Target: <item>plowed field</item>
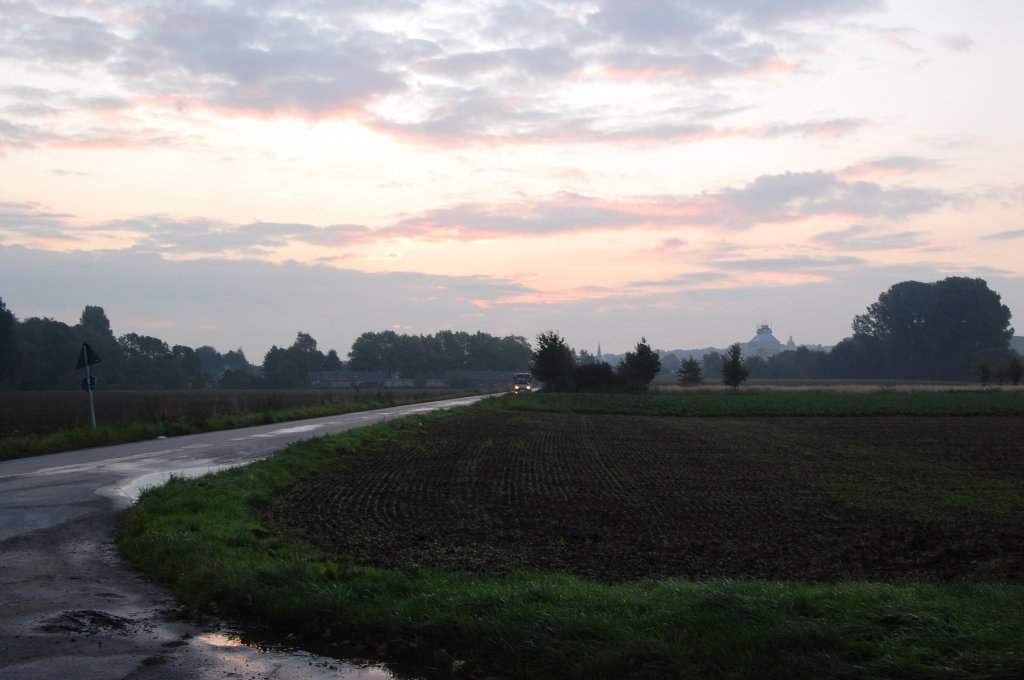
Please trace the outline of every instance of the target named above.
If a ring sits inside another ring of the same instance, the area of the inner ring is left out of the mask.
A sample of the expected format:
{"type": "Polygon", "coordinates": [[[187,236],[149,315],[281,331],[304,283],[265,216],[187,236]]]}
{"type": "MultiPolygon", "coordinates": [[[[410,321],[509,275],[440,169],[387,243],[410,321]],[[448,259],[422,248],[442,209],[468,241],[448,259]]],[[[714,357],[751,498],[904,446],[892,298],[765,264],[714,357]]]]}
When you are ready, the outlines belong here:
{"type": "Polygon", "coordinates": [[[819,582],[855,579],[895,581],[1024,581],[1024,419],[1017,417],[666,418],[474,410],[428,421],[356,452],[342,454],[336,466],[281,493],[262,513],[266,523],[345,562],[392,568],[413,566],[468,572],[542,571],[567,573],[608,583],[667,577],[788,579],[819,582]]]}

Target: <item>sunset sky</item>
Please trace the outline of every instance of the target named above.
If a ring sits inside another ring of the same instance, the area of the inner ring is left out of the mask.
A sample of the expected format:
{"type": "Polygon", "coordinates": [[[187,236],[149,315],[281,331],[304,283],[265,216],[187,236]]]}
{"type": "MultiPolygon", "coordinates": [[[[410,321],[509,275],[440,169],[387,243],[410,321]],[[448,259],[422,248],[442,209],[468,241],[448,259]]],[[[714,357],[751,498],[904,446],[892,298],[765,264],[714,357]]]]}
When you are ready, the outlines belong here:
{"type": "Polygon", "coordinates": [[[18,317],[45,316],[74,324],[85,304],[103,306],[117,334],[135,332],[194,347],[241,348],[257,364],[271,345],[288,346],[300,330],[344,356],[359,333],[387,329],[416,334],[448,329],[528,337],[552,328],[578,349],[625,352],[643,336],[657,349],[697,348],[750,340],[759,322],[769,322],[781,340],[830,345],[851,334],[849,322],[894,283],[959,275],[983,277],[1015,314],[1024,315],[1024,40],[1024,2],[1015,0],[788,0],[571,1],[253,0],[244,2],[0,0],[0,297],[18,317]]]}

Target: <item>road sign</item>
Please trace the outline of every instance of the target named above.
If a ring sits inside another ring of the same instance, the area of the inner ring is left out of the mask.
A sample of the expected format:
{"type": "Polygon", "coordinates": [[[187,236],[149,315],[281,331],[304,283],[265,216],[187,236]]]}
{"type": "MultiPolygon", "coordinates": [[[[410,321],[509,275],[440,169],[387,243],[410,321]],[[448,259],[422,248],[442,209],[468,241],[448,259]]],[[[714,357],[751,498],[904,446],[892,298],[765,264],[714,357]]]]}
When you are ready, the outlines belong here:
{"type": "Polygon", "coordinates": [[[100,362],[100,358],[92,349],[87,342],[83,342],[76,366],[76,369],[85,369],[85,376],[82,382],[82,389],[86,391],[88,395],[92,429],[96,428],[95,408],[93,398],[93,392],[96,382],[90,371],[89,366],[93,365],[100,362]]]}
{"type": "Polygon", "coordinates": [[[77,359],[76,369],[81,369],[100,362],[100,358],[86,342],[82,342],[82,348],[77,359]]]}

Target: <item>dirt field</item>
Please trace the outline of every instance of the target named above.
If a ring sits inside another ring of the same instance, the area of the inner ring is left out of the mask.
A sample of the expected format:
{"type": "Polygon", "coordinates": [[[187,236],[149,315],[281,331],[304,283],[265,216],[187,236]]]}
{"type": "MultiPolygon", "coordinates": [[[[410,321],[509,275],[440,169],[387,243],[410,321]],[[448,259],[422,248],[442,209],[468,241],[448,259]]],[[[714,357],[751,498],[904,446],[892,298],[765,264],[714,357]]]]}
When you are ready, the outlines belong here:
{"type": "Polygon", "coordinates": [[[290,489],[264,510],[264,518],[282,532],[297,536],[341,560],[392,568],[414,566],[469,572],[523,570],[565,572],[607,583],[666,577],[791,579],[818,582],[853,579],[896,581],[1024,581],[1024,443],[1020,417],[657,418],[628,416],[594,416],[478,410],[421,424],[416,434],[342,457],[335,469],[290,489]]]}

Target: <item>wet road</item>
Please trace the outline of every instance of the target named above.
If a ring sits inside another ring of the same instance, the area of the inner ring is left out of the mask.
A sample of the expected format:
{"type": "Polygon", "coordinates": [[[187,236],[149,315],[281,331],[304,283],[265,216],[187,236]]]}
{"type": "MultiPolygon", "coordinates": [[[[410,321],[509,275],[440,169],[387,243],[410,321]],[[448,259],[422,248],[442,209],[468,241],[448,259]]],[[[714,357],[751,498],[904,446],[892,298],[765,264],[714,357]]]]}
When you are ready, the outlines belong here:
{"type": "Polygon", "coordinates": [[[125,678],[245,678],[379,680],[397,677],[386,669],[352,666],[316,656],[262,652],[240,644],[215,625],[199,626],[182,618],[171,595],[127,570],[116,555],[114,539],[118,511],[128,505],[141,488],[164,481],[171,475],[196,475],[263,458],[295,441],[321,436],[404,416],[473,403],[483,397],[470,397],[352,414],[144,442],[0,462],[0,676],[6,679],[74,677],[78,680],[125,678]]]}

